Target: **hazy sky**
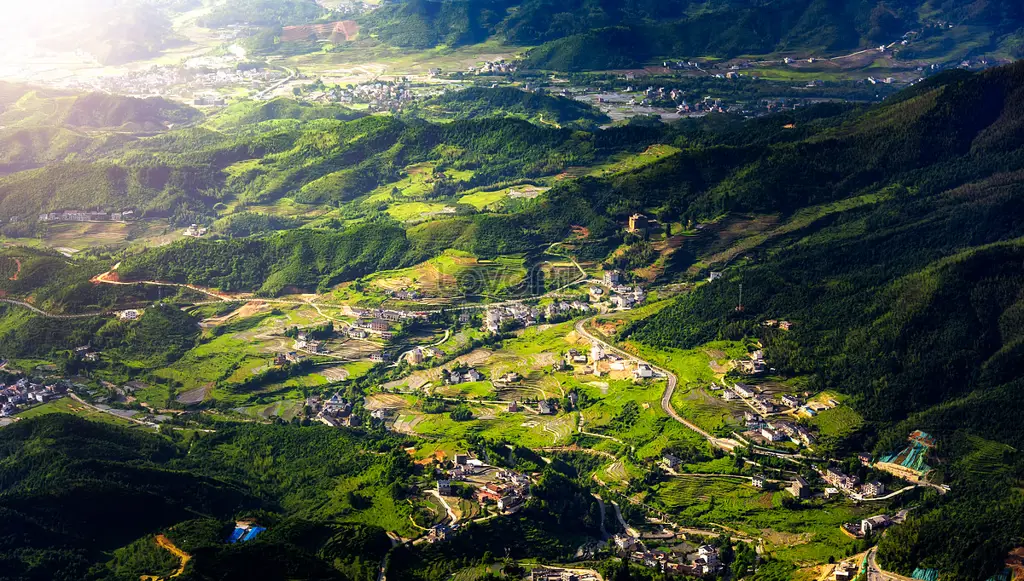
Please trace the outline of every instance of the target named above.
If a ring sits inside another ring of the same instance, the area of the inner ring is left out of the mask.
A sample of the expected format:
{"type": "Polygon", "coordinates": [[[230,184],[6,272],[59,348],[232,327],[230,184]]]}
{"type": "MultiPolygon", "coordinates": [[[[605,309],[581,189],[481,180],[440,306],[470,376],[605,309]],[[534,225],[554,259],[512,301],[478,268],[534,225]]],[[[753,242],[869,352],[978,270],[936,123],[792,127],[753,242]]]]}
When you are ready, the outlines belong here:
{"type": "Polygon", "coordinates": [[[42,32],[41,27],[51,24],[61,25],[85,13],[94,13],[99,10],[108,8],[116,2],[111,0],[0,0],[0,27],[21,37],[38,35],[42,32]]]}

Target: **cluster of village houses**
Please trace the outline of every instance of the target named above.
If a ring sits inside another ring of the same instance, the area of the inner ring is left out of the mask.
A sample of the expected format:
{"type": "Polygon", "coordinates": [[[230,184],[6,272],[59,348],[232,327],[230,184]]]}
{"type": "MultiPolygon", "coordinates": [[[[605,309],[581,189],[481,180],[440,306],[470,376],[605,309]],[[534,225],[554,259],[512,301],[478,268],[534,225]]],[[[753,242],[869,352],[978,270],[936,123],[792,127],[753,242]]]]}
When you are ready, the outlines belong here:
{"type": "Polygon", "coordinates": [[[810,431],[804,426],[784,420],[777,419],[767,420],[760,415],[751,411],[746,411],[744,415],[745,423],[748,432],[760,437],[769,443],[791,441],[796,444],[811,447],[815,445],[816,439],[810,431]]]}
{"type": "MultiPolygon", "coordinates": [[[[886,493],[885,485],[877,480],[861,484],[858,477],[854,475],[847,475],[837,468],[833,467],[828,467],[819,472],[825,482],[832,485],[833,489],[826,489],[827,496],[841,492],[859,499],[880,497],[886,493]]],[[[870,465],[871,457],[867,454],[860,454],[861,462],[866,465],[870,465]]]]}
{"type": "Polygon", "coordinates": [[[765,373],[769,368],[764,358],[763,350],[756,350],[749,355],[748,358],[737,361],[736,368],[739,372],[749,375],[757,375],[765,373]]]}
{"type": "Polygon", "coordinates": [[[415,99],[414,93],[406,81],[400,82],[375,82],[362,84],[349,88],[334,87],[310,92],[304,96],[306,100],[314,102],[330,102],[348,104],[357,103],[368,104],[372,110],[398,110],[415,99]]]}
{"type": "MultiPolygon", "coordinates": [[[[412,319],[428,319],[429,313],[392,310],[379,310],[353,309],[360,318],[342,332],[352,339],[366,339],[373,337],[385,340],[393,339],[396,335],[395,324],[412,319]]],[[[326,354],[330,352],[323,340],[318,340],[308,331],[300,331],[296,337],[294,349],[314,354],[326,354]]],[[[414,365],[421,363],[427,358],[443,356],[444,352],[432,347],[417,347],[405,354],[408,361],[414,365]]],[[[390,355],[382,351],[371,354],[371,361],[380,362],[390,360],[390,355]]],[[[280,354],[278,358],[285,357],[278,365],[300,360],[292,353],[280,354]]]]}
{"type": "Polygon", "coordinates": [[[495,61],[486,61],[481,67],[471,66],[467,69],[469,73],[481,75],[506,74],[515,73],[518,69],[517,63],[512,62],[508,62],[504,59],[500,59],[495,61]]]}
{"type": "Polygon", "coordinates": [[[128,210],[110,213],[97,211],[73,210],[65,210],[58,212],[51,212],[38,215],[38,222],[80,222],[103,221],[129,221],[135,219],[135,214],[134,210],[128,210]]]}
{"type": "Polygon", "coordinates": [[[623,357],[616,354],[607,352],[600,344],[595,343],[591,345],[589,352],[572,348],[566,352],[563,359],[564,363],[556,363],[555,371],[562,371],[573,368],[584,374],[590,374],[600,377],[612,372],[622,372],[631,371],[633,379],[638,380],[656,379],[659,375],[648,363],[641,362],[631,363],[623,357]]]}
{"type": "Polygon", "coordinates": [[[540,566],[531,570],[530,575],[530,581],[600,581],[601,578],[596,571],[588,570],[570,570],[558,568],[551,568],[540,566]]]}
{"type": "MultiPolygon", "coordinates": [[[[353,310],[358,319],[346,332],[349,337],[355,339],[366,339],[372,336],[385,340],[394,339],[396,332],[393,324],[413,320],[427,320],[431,313],[419,311],[414,312],[390,309],[361,309],[357,308],[353,310]]],[[[411,355],[410,361],[416,364],[421,363],[424,359],[444,355],[440,351],[432,348],[420,348],[411,355]]],[[[382,351],[371,354],[370,359],[375,362],[381,362],[390,360],[390,354],[382,351]]]]}
{"type": "Polygon", "coordinates": [[[575,313],[586,313],[592,310],[590,305],[578,300],[574,300],[570,302],[564,301],[556,301],[549,304],[544,307],[544,314],[549,320],[566,314],[575,313]]]}
{"type": "MultiPolygon", "coordinates": [[[[508,74],[516,71],[519,67],[513,62],[507,62],[503,59],[496,61],[487,61],[481,67],[473,66],[469,66],[466,70],[466,74],[459,71],[446,73],[441,67],[433,67],[428,69],[428,74],[430,78],[438,78],[442,77],[457,78],[461,78],[464,74],[477,75],[495,75],[508,74]]],[[[523,88],[527,91],[538,90],[527,83],[523,88]]],[[[496,88],[498,84],[494,83],[490,88],[496,88]]]]}
{"type": "Polygon", "coordinates": [[[386,290],[385,293],[399,300],[419,300],[423,295],[419,292],[415,290],[407,290],[404,289],[400,290],[386,290]]]}
{"type": "Polygon", "coordinates": [[[316,415],[316,420],[333,427],[356,427],[362,424],[359,416],[353,414],[354,403],[336,393],[324,402],[319,396],[313,396],[307,399],[306,404],[316,415]]]}
{"type": "MultiPolygon", "coordinates": [[[[586,313],[595,309],[592,305],[577,299],[570,301],[555,301],[541,308],[522,304],[514,304],[490,307],[485,313],[484,322],[485,330],[497,334],[506,322],[513,321],[522,326],[531,326],[537,324],[544,318],[551,319],[570,313],[586,313]]],[[[604,272],[603,283],[610,289],[607,298],[613,308],[624,310],[630,309],[646,300],[645,291],[638,286],[632,287],[622,284],[623,279],[621,271],[613,270],[604,272]]],[[[589,288],[590,301],[595,303],[606,299],[606,292],[603,287],[595,285],[589,288]]]]}
{"type": "MultiPolygon", "coordinates": [[[[870,481],[862,484],[857,476],[845,474],[841,469],[829,466],[822,469],[815,466],[814,469],[828,486],[824,490],[824,496],[828,498],[840,494],[846,495],[857,501],[880,497],[886,494],[887,490],[885,484],[877,480],[870,481]]],[[[806,479],[800,476],[794,476],[785,489],[798,498],[808,498],[810,494],[810,487],[806,479]]],[[[858,455],[861,463],[867,466],[880,466],[871,464],[871,454],[863,453],[858,455]]],[[[763,487],[765,481],[763,477],[755,476],[753,483],[755,487],[763,487]]]]}
{"type": "MultiPolygon", "coordinates": [[[[807,401],[794,394],[782,394],[774,397],[761,392],[757,387],[740,382],[730,386],[710,385],[712,391],[721,391],[721,397],[727,401],[741,401],[752,409],[744,412],[746,434],[754,439],[770,443],[789,441],[807,447],[813,447],[816,442],[815,436],[804,426],[788,421],[779,419],[769,420],[768,416],[779,414],[787,414],[810,418],[816,416],[820,411],[830,409],[839,405],[837,401],[830,398],[824,401],[807,401]]],[[[761,350],[756,350],[745,359],[736,362],[736,369],[742,373],[750,375],[762,374],[769,369],[761,350]]],[[[765,325],[788,330],[791,325],[788,321],[765,321],[765,325]]]]}
{"type": "Polygon", "coordinates": [[[539,309],[537,307],[520,304],[513,304],[505,306],[492,307],[487,310],[484,318],[486,330],[491,333],[498,333],[505,322],[514,321],[523,326],[531,326],[537,324],[541,317],[539,309]]]}
{"type": "Polygon", "coordinates": [[[376,309],[354,308],[352,310],[355,315],[361,319],[378,319],[391,322],[398,322],[415,319],[424,320],[428,319],[432,313],[421,311],[408,311],[392,309],[376,309]]]}
{"type": "Polygon", "coordinates": [[[21,408],[32,405],[44,403],[62,397],[67,391],[67,387],[61,383],[56,383],[48,385],[43,385],[32,383],[25,377],[16,382],[0,389],[0,418],[15,415],[21,408]]]}
{"type": "MultiPolygon", "coordinates": [[[[86,78],[77,76],[67,84],[67,88],[91,91],[102,91],[117,94],[140,96],[165,96],[192,97],[197,93],[229,87],[234,88],[242,87],[257,91],[264,89],[273,83],[283,80],[289,76],[285,72],[269,68],[241,68],[237,66],[238,58],[224,60],[224,64],[211,71],[201,67],[175,66],[154,66],[143,70],[130,72],[121,75],[99,76],[86,78]]],[[[206,103],[195,103],[202,106],[206,103]]]]}
{"type": "Polygon", "coordinates": [[[184,230],[183,235],[188,237],[199,238],[206,235],[209,231],[208,227],[202,226],[194,223],[184,230]]]}
{"type": "MultiPolygon", "coordinates": [[[[678,113],[695,113],[724,112],[725,108],[721,99],[706,96],[701,100],[690,102],[685,101],[685,93],[681,90],[650,86],[643,91],[643,98],[631,98],[628,104],[632,106],[650,106],[656,103],[669,101],[675,104],[678,113]]],[[[630,86],[626,88],[627,94],[638,91],[635,87],[630,86]]],[[[738,75],[733,72],[726,75],[738,75]]]]}
{"type": "MultiPolygon", "coordinates": [[[[493,480],[477,486],[473,497],[481,504],[494,504],[501,513],[509,514],[518,510],[530,496],[531,481],[528,475],[505,469],[498,469],[493,480]]],[[[472,458],[467,454],[454,454],[452,468],[438,471],[440,476],[436,481],[436,492],[442,496],[453,496],[453,483],[468,481],[472,478],[482,475],[493,468],[476,458],[472,458]]],[[[431,529],[428,538],[432,542],[444,541],[458,528],[458,524],[452,525],[446,523],[437,525],[431,529]]]]}
{"type": "Polygon", "coordinates": [[[325,354],[329,352],[324,342],[316,339],[308,331],[301,331],[297,334],[294,346],[295,349],[315,354],[325,354]]]}
{"type": "Polygon", "coordinates": [[[694,553],[683,555],[656,550],[649,550],[636,538],[628,534],[617,534],[612,538],[615,548],[618,553],[636,563],[670,574],[699,576],[703,577],[717,575],[723,570],[724,566],[720,558],[718,549],[709,545],[702,545],[694,553]]]}
{"type": "Polygon", "coordinates": [[[467,368],[469,369],[461,370],[457,369],[449,371],[444,380],[445,384],[450,385],[456,385],[464,383],[483,381],[486,377],[483,375],[474,368],[467,368]]]}
{"type": "MultiPolygon", "coordinates": [[[[609,288],[611,295],[607,298],[615,309],[628,310],[639,304],[643,303],[646,298],[645,292],[640,286],[631,287],[623,284],[622,272],[614,270],[604,272],[603,281],[609,288]]],[[[593,300],[600,300],[604,291],[599,287],[591,287],[590,293],[593,300]]],[[[630,218],[630,228],[646,228],[646,217],[644,226],[634,226],[636,220],[640,215],[635,215],[630,218]]]]}
{"type": "Polygon", "coordinates": [[[817,441],[814,435],[804,426],[782,419],[767,419],[768,414],[793,413],[810,417],[817,414],[814,408],[835,407],[821,402],[804,403],[799,397],[789,394],[784,394],[775,399],[767,395],[756,393],[751,386],[740,383],[724,390],[723,400],[743,400],[754,409],[743,412],[747,434],[755,438],[759,438],[769,443],[791,441],[798,445],[813,447],[817,441]]]}

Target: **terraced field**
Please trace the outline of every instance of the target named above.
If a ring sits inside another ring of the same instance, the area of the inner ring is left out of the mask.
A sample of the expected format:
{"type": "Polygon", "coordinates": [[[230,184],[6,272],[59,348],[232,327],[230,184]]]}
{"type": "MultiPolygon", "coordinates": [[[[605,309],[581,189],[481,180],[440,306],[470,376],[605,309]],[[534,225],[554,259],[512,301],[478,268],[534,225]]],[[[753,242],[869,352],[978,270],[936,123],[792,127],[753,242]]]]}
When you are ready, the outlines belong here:
{"type": "Polygon", "coordinates": [[[886,507],[878,504],[868,507],[859,507],[844,499],[829,501],[803,501],[800,510],[782,509],[782,503],[789,493],[782,491],[767,491],[753,488],[748,481],[721,476],[683,475],[657,485],[656,490],[649,500],[662,506],[684,523],[696,526],[711,526],[724,523],[748,535],[765,539],[767,550],[774,556],[800,564],[820,563],[831,557],[841,559],[856,543],[839,530],[840,524],[884,512],[886,507]]]}
{"type": "Polygon", "coordinates": [[[373,276],[369,282],[370,287],[382,291],[415,290],[428,297],[456,297],[466,293],[492,295],[501,295],[505,290],[522,283],[527,275],[522,256],[500,257],[494,260],[481,260],[470,254],[455,250],[447,250],[444,254],[420,264],[406,269],[383,271],[373,276]]]}

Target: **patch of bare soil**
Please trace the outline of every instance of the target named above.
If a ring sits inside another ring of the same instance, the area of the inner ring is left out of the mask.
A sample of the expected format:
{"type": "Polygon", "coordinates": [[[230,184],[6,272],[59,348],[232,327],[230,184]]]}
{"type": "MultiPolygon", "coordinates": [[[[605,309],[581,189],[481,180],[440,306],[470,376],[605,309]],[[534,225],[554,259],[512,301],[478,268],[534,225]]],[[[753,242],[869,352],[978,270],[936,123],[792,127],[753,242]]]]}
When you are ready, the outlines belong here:
{"type": "Polygon", "coordinates": [[[212,385],[205,386],[186,391],[180,394],[176,398],[178,402],[186,404],[193,404],[200,403],[206,399],[212,387],[212,385]]]}
{"type": "Polygon", "coordinates": [[[334,382],[343,381],[349,377],[349,372],[344,367],[338,366],[323,369],[319,371],[319,374],[329,381],[334,382]]]}
{"type": "Polygon", "coordinates": [[[813,533],[790,533],[777,531],[770,529],[763,529],[761,536],[766,542],[777,546],[788,546],[804,544],[808,543],[813,537],[813,533]]]}
{"type": "Polygon", "coordinates": [[[492,351],[485,349],[477,349],[467,354],[459,357],[454,360],[456,362],[463,365],[470,366],[478,365],[483,363],[494,354],[492,351]]]}
{"type": "Polygon", "coordinates": [[[391,394],[373,394],[366,397],[365,408],[370,410],[381,409],[395,409],[404,407],[407,405],[404,399],[399,396],[391,394]]]}

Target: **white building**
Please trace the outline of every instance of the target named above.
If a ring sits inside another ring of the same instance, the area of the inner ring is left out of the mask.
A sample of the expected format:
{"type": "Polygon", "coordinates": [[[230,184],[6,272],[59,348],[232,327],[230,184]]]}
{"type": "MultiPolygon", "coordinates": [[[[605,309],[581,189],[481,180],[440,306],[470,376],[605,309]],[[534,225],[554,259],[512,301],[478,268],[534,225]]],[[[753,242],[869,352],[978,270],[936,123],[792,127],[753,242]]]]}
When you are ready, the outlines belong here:
{"type": "Polygon", "coordinates": [[[635,371],[634,372],[634,376],[638,379],[648,379],[654,377],[654,371],[650,366],[645,363],[639,363],[635,371]]]}

